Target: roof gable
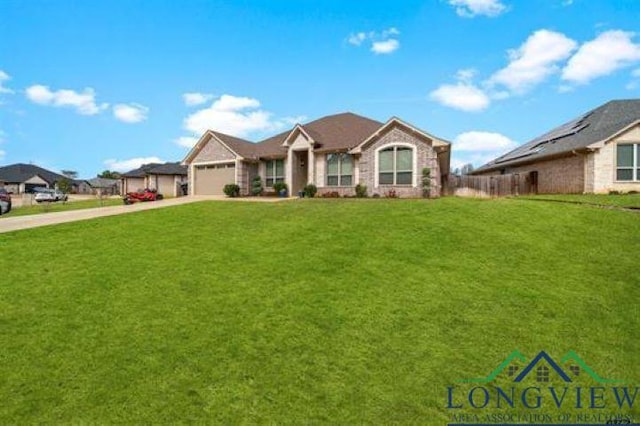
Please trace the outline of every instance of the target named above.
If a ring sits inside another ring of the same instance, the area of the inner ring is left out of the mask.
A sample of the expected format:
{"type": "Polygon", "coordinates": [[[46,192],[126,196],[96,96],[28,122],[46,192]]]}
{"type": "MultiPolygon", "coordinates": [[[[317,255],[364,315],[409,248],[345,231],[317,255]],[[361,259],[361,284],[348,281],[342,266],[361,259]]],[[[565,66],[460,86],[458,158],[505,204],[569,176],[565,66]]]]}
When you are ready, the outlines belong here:
{"type": "Polygon", "coordinates": [[[69,179],[62,175],[31,164],[17,163],[8,166],[0,167],[0,180],[10,183],[21,183],[36,175],[40,176],[45,181],[52,184],[62,179],[69,179]]]}
{"type": "Polygon", "coordinates": [[[397,127],[408,133],[412,134],[425,141],[432,144],[435,147],[448,147],[451,143],[436,137],[418,128],[407,123],[396,117],[393,117],[365,139],[358,145],[349,152],[356,154],[362,152],[367,146],[392,129],[397,127]]]}

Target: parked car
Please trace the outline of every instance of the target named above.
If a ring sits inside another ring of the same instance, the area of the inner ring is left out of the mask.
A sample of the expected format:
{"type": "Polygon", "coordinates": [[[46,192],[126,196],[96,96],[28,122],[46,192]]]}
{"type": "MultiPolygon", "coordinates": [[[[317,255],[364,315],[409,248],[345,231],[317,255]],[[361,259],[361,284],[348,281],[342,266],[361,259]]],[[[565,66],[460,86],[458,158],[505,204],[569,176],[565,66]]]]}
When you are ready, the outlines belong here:
{"type": "Polygon", "coordinates": [[[162,200],[164,195],[157,193],[157,190],[153,189],[145,188],[147,189],[142,189],[135,192],[131,192],[127,193],[123,200],[124,204],[128,205],[139,202],[146,202],[162,200]]]}
{"type": "Polygon", "coordinates": [[[11,195],[3,188],[0,188],[0,215],[8,213],[11,211],[12,205],[11,195]]]}
{"type": "Polygon", "coordinates": [[[38,192],[35,196],[35,201],[39,203],[43,202],[47,202],[68,201],[68,195],[62,192],[63,191],[57,190],[48,189],[44,190],[38,192]]]}

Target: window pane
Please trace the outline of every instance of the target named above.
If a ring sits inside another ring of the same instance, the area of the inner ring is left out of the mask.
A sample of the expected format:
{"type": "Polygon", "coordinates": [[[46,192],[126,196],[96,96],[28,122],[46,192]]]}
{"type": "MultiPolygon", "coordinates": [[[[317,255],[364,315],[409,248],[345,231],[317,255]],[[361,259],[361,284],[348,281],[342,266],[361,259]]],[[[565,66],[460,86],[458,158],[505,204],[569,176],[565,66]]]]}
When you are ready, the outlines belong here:
{"type": "Polygon", "coordinates": [[[379,184],[393,184],[393,173],[380,173],[379,176],[379,184]]]}
{"type": "Polygon", "coordinates": [[[633,167],[633,145],[617,145],[617,167],[633,167]]]}
{"type": "Polygon", "coordinates": [[[387,149],[379,152],[379,170],[382,172],[393,171],[393,148],[387,149]]]}
{"type": "Polygon", "coordinates": [[[335,176],[328,176],[327,179],[327,185],[330,186],[338,186],[338,177],[337,175],[335,176]]]}
{"type": "Polygon", "coordinates": [[[633,169],[618,169],[617,172],[617,180],[622,181],[629,181],[633,179],[633,169]]]}
{"type": "Polygon", "coordinates": [[[266,164],[266,176],[269,177],[273,177],[274,168],[274,162],[272,161],[267,161],[266,164]]]}
{"type": "Polygon", "coordinates": [[[342,175],[340,179],[340,185],[343,186],[351,186],[352,184],[352,176],[350,175],[342,175]]]}
{"type": "Polygon", "coordinates": [[[398,172],[397,175],[397,184],[412,184],[412,172],[398,172]]]}
{"type": "Polygon", "coordinates": [[[274,182],[273,178],[266,178],[266,186],[268,187],[272,187],[274,182]]]}
{"type": "Polygon", "coordinates": [[[284,181],[284,177],[277,177],[275,180],[275,182],[279,183],[283,183],[284,181]]]}
{"type": "Polygon", "coordinates": [[[276,160],[276,176],[284,176],[284,160],[276,160]]]}
{"type": "Polygon", "coordinates": [[[336,154],[328,154],[327,157],[327,175],[338,175],[339,173],[339,156],[336,154]]]}
{"type": "Polygon", "coordinates": [[[350,175],[352,174],[353,164],[352,156],[348,154],[344,154],[342,155],[341,164],[341,174],[344,175],[350,175]]]}
{"type": "Polygon", "coordinates": [[[408,170],[412,170],[412,150],[409,148],[400,148],[400,146],[397,150],[396,170],[402,170],[406,171],[408,170]]]}

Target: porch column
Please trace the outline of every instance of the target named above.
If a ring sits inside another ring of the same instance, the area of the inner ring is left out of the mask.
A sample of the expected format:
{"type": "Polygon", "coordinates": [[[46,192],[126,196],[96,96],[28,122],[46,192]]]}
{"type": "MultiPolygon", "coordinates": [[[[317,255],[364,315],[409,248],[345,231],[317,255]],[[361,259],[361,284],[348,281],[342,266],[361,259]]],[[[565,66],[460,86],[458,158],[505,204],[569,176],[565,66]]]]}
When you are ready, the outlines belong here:
{"type": "Polygon", "coordinates": [[[293,178],[293,160],[292,162],[293,151],[290,147],[288,150],[286,162],[286,173],[285,171],[286,179],[286,183],[288,187],[288,190],[290,196],[293,190],[292,188],[293,178]]]}
{"type": "Polygon", "coordinates": [[[307,161],[308,165],[308,182],[305,183],[305,185],[308,183],[312,183],[317,186],[315,174],[315,155],[313,151],[313,146],[311,146],[308,151],[308,157],[307,161]]]}

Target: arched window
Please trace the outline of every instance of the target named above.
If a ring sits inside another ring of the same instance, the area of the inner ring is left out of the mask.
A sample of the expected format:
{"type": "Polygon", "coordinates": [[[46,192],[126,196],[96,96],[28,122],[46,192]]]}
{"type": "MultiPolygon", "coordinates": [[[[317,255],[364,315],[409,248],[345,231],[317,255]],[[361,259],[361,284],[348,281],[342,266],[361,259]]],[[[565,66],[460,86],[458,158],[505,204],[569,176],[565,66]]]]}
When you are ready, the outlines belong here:
{"type": "Polygon", "coordinates": [[[413,182],[413,165],[414,161],[413,157],[414,153],[412,148],[404,146],[392,146],[379,151],[378,158],[378,183],[381,185],[411,185],[413,182]]]}

